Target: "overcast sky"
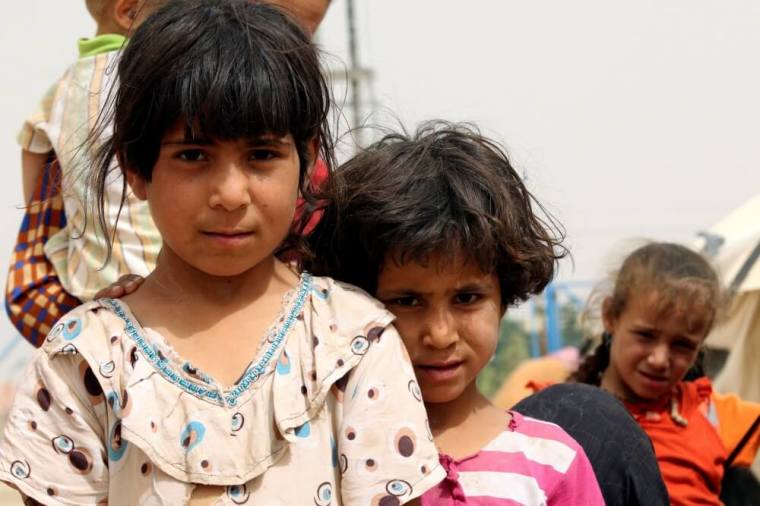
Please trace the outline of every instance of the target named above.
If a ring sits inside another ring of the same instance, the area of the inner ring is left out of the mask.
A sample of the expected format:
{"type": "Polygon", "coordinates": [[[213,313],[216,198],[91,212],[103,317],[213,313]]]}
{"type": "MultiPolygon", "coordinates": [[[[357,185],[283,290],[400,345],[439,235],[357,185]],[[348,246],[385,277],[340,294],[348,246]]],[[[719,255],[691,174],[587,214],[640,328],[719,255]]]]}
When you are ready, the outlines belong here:
{"type": "MultiPolygon", "coordinates": [[[[356,0],[361,62],[374,71],[373,102],[411,127],[427,118],[475,121],[485,132],[505,144],[515,164],[526,177],[530,188],[566,227],[576,266],[562,264],[561,279],[590,280],[605,273],[604,257],[627,238],[640,237],[686,241],[760,190],[760,2],[732,0],[545,1],[487,0],[356,0]]],[[[20,219],[21,183],[15,132],[42,94],[76,56],[76,38],[93,34],[93,26],[81,1],[28,0],[8,3],[0,20],[0,43],[4,72],[0,129],[0,160],[6,171],[0,188],[1,222],[0,259],[9,257],[20,219]]],[[[334,0],[318,38],[332,55],[332,66],[345,55],[345,0],[334,0]]],[[[0,332],[11,330],[3,318],[0,332]]]]}

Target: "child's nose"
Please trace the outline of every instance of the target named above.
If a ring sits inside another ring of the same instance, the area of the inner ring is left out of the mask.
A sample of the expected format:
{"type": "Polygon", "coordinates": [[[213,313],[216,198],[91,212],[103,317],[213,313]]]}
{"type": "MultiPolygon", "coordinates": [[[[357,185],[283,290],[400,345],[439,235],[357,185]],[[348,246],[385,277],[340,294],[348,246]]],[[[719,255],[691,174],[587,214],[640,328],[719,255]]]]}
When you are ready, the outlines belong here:
{"type": "Polygon", "coordinates": [[[445,349],[456,343],[459,339],[458,333],[453,316],[449,311],[443,310],[432,310],[426,319],[426,323],[423,330],[423,343],[427,346],[439,349],[445,349]]]}
{"type": "Polygon", "coordinates": [[[240,167],[238,163],[234,162],[230,162],[219,168],[215,176],[213,182],[213,187],[209,203],[212,208],[220,207],[228,211],[234,211],[246,207],[251,203],[250,186],[249,176],[244,167],[240,167]]]}
{"type": "Polygon", "coordinates": [[[650,354],[649,353],[648,361],[651,367],[661,370],[666,369],[668,365],[669,361],[669,350],[667,344],[659,344],[653,348],[650,354]]]}

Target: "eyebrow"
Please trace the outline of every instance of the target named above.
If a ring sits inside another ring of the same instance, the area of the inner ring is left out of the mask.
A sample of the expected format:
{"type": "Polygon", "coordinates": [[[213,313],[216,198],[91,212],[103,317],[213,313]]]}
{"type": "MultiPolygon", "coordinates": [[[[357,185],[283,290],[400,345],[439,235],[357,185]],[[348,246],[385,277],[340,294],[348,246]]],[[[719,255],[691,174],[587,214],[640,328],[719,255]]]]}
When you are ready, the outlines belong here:
{"type": "MultiPolygon", "coordinates": [[[[399,288],[391,288],[384,291],[377,291],[378,296],[388,297],[391,296],[425,296],[429,295],[429,292],[425,292],[411,288],[406,288],[403,287],[399,288]]],[[[489,283],[481,282],[469,282],[456,288],[453,292],[459,293],[462,292],[490,292],[493,288],[489,283]]]]}
{"type": "MultiPolygon", "coordinates": [[[[286,137],[278,137],[271,135],[265,134],[260,136],[251,137],[246,140],[249,145],[256,146],[262,146],[285,147],[293,145],[293,141],[286,139],[286,137]]],[[[215,143],[211,138],[186,136],[181,138],[170,138],[161,142],[160,146],[183,145],[188,145],[209,146],[215,143]]]]}
{"type": "Polygon", "coordinates": [[[456,291],[477,291],[486,292],[492,290],[493,288],[492,284],[487,282],[470,282],[463,285],[456,289],[456,291]]]}

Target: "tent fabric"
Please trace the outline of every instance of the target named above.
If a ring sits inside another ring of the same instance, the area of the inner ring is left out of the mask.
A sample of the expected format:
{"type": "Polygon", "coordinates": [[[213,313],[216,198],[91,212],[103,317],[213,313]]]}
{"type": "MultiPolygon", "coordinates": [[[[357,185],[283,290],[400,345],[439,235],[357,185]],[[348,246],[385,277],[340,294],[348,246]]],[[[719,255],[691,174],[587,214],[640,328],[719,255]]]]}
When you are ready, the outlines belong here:
{"type": "MultiPolygon", "coordinates": [[[[711,240],[717,251],[711,260],[726,286],[734,292],[734,298],[724,319],[715,327],[706,340],[706,346],[730,350],[726,363],[714,382],[715,391],[735,393],[745,400],[760,402],[760,309],[760,259],[756,257],[760,240],[760,193],[709,229],[707,235],[707,247],[711,240]]],[[[760,457],[753,464],[754,475],[760,476],[760,457]]]]}
{"type": "MultiPolygon", "coordinates": [[[[714,384],[716,391],[737,393],[743,399],[760,403],[760,367],[757,363],[760,359],[760,291],[754,291],[740,294],[734,304],[732,319],[717,329],[720,332],[725,332],[726,341],[732,337],[736,337],[731,347],[731,351],[722,370],[715,380],[714,384]]],[[[760,457],[755,460],[752,468],[755,475],[760,477],[760,457]]]]}

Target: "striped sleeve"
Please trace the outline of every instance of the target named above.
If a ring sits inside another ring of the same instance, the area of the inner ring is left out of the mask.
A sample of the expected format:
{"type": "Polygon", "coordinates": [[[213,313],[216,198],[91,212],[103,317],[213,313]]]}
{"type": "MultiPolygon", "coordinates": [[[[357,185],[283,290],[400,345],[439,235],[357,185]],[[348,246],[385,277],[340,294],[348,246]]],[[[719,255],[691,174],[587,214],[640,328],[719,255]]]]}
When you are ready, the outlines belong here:
{"type": "Polygon", "coordinates": [[[525,417],[513,412],[514,421],[512,429],[502,432],[475,456],[458,462],[444,458],[448,468],[449,488],[460,503],[487,506],[509,506],[542,504],[553,506],[576,504],[595,506],[604,504],[600,489],[589,461],[581,447],[557,425],[525,417]]]}
{"type": "Polygon", "coordinates": [[[589,461],[581,446],[561,428],[554,424],[514,414],[518,422],[514,431],[505,431],[488,445],[481,454],[484,458],[484,467],[489,470],[488,457],[499,458],[501,470],[510,474],[504,481],[513,483],[507,489],[513,494],[519,491],[526,495],[522,497],[508,497],[514,502],[508,504],[541,504],[554,505],[581,504],[590,506],[605,505],[596,477],[589,461]],[[520,488],[513,486],[516,482],[521,484],[520,488]]]}

